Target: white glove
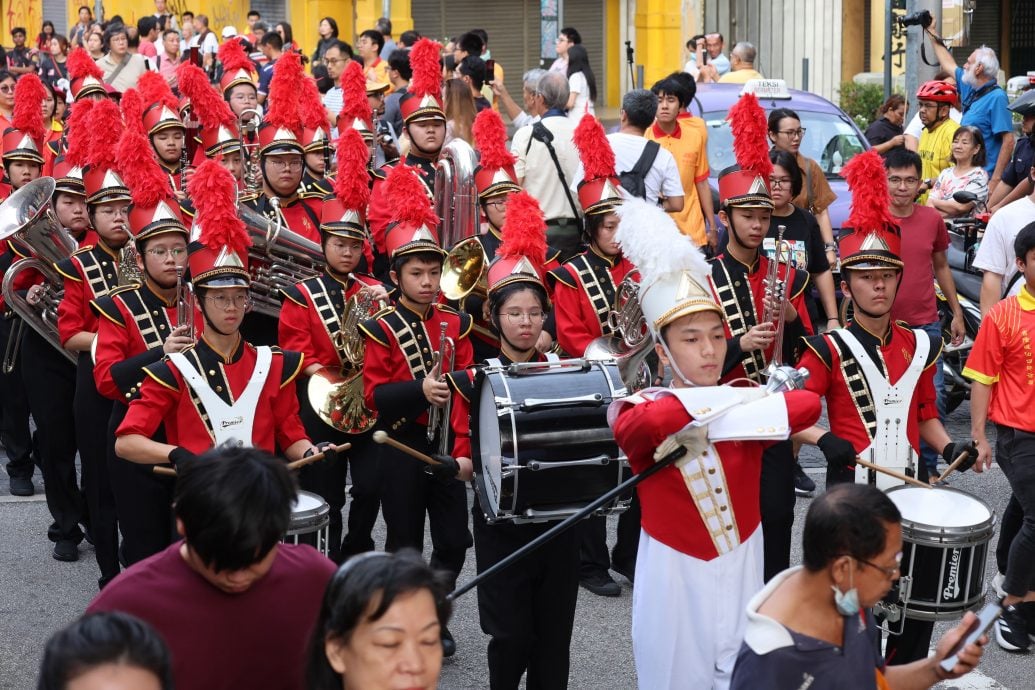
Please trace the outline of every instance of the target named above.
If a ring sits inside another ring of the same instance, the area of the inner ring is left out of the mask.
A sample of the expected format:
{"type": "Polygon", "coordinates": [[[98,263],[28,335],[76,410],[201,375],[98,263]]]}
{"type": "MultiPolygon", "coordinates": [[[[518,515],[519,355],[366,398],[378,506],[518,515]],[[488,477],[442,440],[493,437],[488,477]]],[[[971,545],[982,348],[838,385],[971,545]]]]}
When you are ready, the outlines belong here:
{"type": "Polygon", "coordinates": [[[688,462],[702,455],[709,446],[707,425],[691,425],[683,428],[667,437],[657,448],[653,456],[656,463],[680,447],[686,448],[687,452],[683,457],[676,461],[675,465],[681,468],[688,462]]]}

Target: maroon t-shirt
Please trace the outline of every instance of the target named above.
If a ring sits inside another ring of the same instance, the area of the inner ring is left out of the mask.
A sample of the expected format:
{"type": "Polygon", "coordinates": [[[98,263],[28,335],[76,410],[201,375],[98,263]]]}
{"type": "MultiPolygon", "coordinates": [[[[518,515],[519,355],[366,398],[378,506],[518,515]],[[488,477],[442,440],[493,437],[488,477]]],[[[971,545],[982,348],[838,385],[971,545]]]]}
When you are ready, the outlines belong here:
{"type": "Polygon", "coordinates": [[[176,688],[222,690],[261,688],[272,690],[303,690],[307,645],[320,608],[325,587],[336,569],[333,563],[310,546],[278,545],[278,553],[268,574],[242,594],[228,594],[216,588],[188,566],[179,553],[180,541],[126,570],[97,595],[86,611],[121,611],[137,616],[152,625],[161,635],[171,651],[176,688]]]}
{"type": "Polygon", "coordinates": [[[896,218],[901,230],[901,255],[904,265],[903,275],[891,313],[894,320],[903,321],[914,327],[938,321],[937,303],[934,287],[933,253],[947,251],[949,240],[945,224],[938,212],[930,207],[915,205],[910,217],[896,218]]]}

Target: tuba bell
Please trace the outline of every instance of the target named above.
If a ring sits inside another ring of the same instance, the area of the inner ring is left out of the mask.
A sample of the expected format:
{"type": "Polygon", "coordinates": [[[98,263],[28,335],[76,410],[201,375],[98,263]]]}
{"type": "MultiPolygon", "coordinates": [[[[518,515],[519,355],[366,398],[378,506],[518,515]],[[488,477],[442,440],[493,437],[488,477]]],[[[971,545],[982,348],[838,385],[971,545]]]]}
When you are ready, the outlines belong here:
{"type": "Polygon", "coordinates": [[[652,350],[654,342],[638,299],[639,285],[630,273],[620,283],[616,292],[614,307],[607,318],[613,335],[596,338],[587,346],[583,358],[587,360],[610,360],[616,362],[621,378],[630,391],[639,390],[651,385],[652,373],[645,360],[652,350]]]}
{"type": "MultiPolygon", "coordinates": [[[[57,309],[63,294],[63,279],[53,265],[71,256],[78,247],[77,242],[58,221],[52,207],[55,180],[45,176],[27,184],[12,194],[0,207],[0,241],[8,241],[13,251],[25,258],[14,263],[4,276],[1,290],[6,304],[43,338],[73,362],[78,361],[74,354],[63,348],[57,327],[57,309]],[[44,276],[43,291],[37,304],[31,305],[18,287],[18,278],[25,270],[36,270],[44,276]]],[[[5,371],[12,371],[21,338],[20,326],[11,336],[3,364],[5,371]]]]}
{"type": "Polygon", "coordinates": [[[449,251],[443,266],[441,290],[448,300],[458,301],[473,292],[483,295],[487,292],[485,274],[489,260],[476,236],[479,228],[478,194],[474,179],[477,157],[472,147],[459,137],[443,147],[437,165],[434,183],[434,210],[441,220],[441,245],[449,251]]]}

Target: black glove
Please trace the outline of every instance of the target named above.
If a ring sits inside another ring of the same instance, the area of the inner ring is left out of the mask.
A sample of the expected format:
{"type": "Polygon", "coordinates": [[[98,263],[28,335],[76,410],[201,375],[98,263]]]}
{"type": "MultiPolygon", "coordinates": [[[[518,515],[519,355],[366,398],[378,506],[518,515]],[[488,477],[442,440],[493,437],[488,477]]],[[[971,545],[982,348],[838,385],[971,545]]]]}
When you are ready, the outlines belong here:
{"type": "Polygon", "coordinates": [[[459,466],[455,459],[448,455],[434,454],[430,456],[440,463],[437,465],[427,465],[424,470],[439,480],[448,480],[456,478],[459,472],[459,466]]]}
{"type": "Polygon", "coordinates": [[[827,462],[827,484],[854,481],[854,475],[856,464],[855,459],[857,455],[851,443],[831,432],[827,432],[818,440],[817,445],[823,453],[827,462]]]}
{"type": "Polygon", "coordinates": [[[335,444],[328,442],[322,442],[315,444],[315,448],[311,448],[304,453],[303,457],[309,457],[319,452],[324,453],[323,460],[325,462],[336,462],[339,457],[339,453],[336,449],[335,444]]]}
{"type": "Polygon", "coordinates": [[[198,457],[194,453],[183,447],[177,446],[170,451],[168,457],[169,462],[175,467],[184,462],[189,462],[194,460],[198,457]]]}
{"type": "Polygon", "coordinates": [[[966,456],[958,467],[956,471],[964,472],[972,467],[978,458],[978,452],[974,441],[966,441],[964,442],[951,442],[947,444],[943,451],[942,456],[946,463],[951,465],[961,453],[966,453],[966,456]]]}

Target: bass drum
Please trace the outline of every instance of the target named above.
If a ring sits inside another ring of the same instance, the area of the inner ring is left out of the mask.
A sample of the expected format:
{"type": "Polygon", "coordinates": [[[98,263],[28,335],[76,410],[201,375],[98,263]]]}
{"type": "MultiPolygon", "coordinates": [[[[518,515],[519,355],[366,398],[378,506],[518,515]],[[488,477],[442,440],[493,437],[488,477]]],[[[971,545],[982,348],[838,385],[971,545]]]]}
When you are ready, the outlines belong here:
{"type": "MultiPolygon", "coordinates": [[[[501,365],[498,360],[489,360],[489,366],[479,370],[475,382],[475,395],[471,408],[472,449],[477,497],[488,522],[536,522],[566,518],[628,478],[628,462],[618,447],[606,418],[609,404],[627,393],[615,362],[577,360],[501,365]]],[[[628,507],[631,494],[602,507],[600,514],[620,512],[628,507]]]]}

